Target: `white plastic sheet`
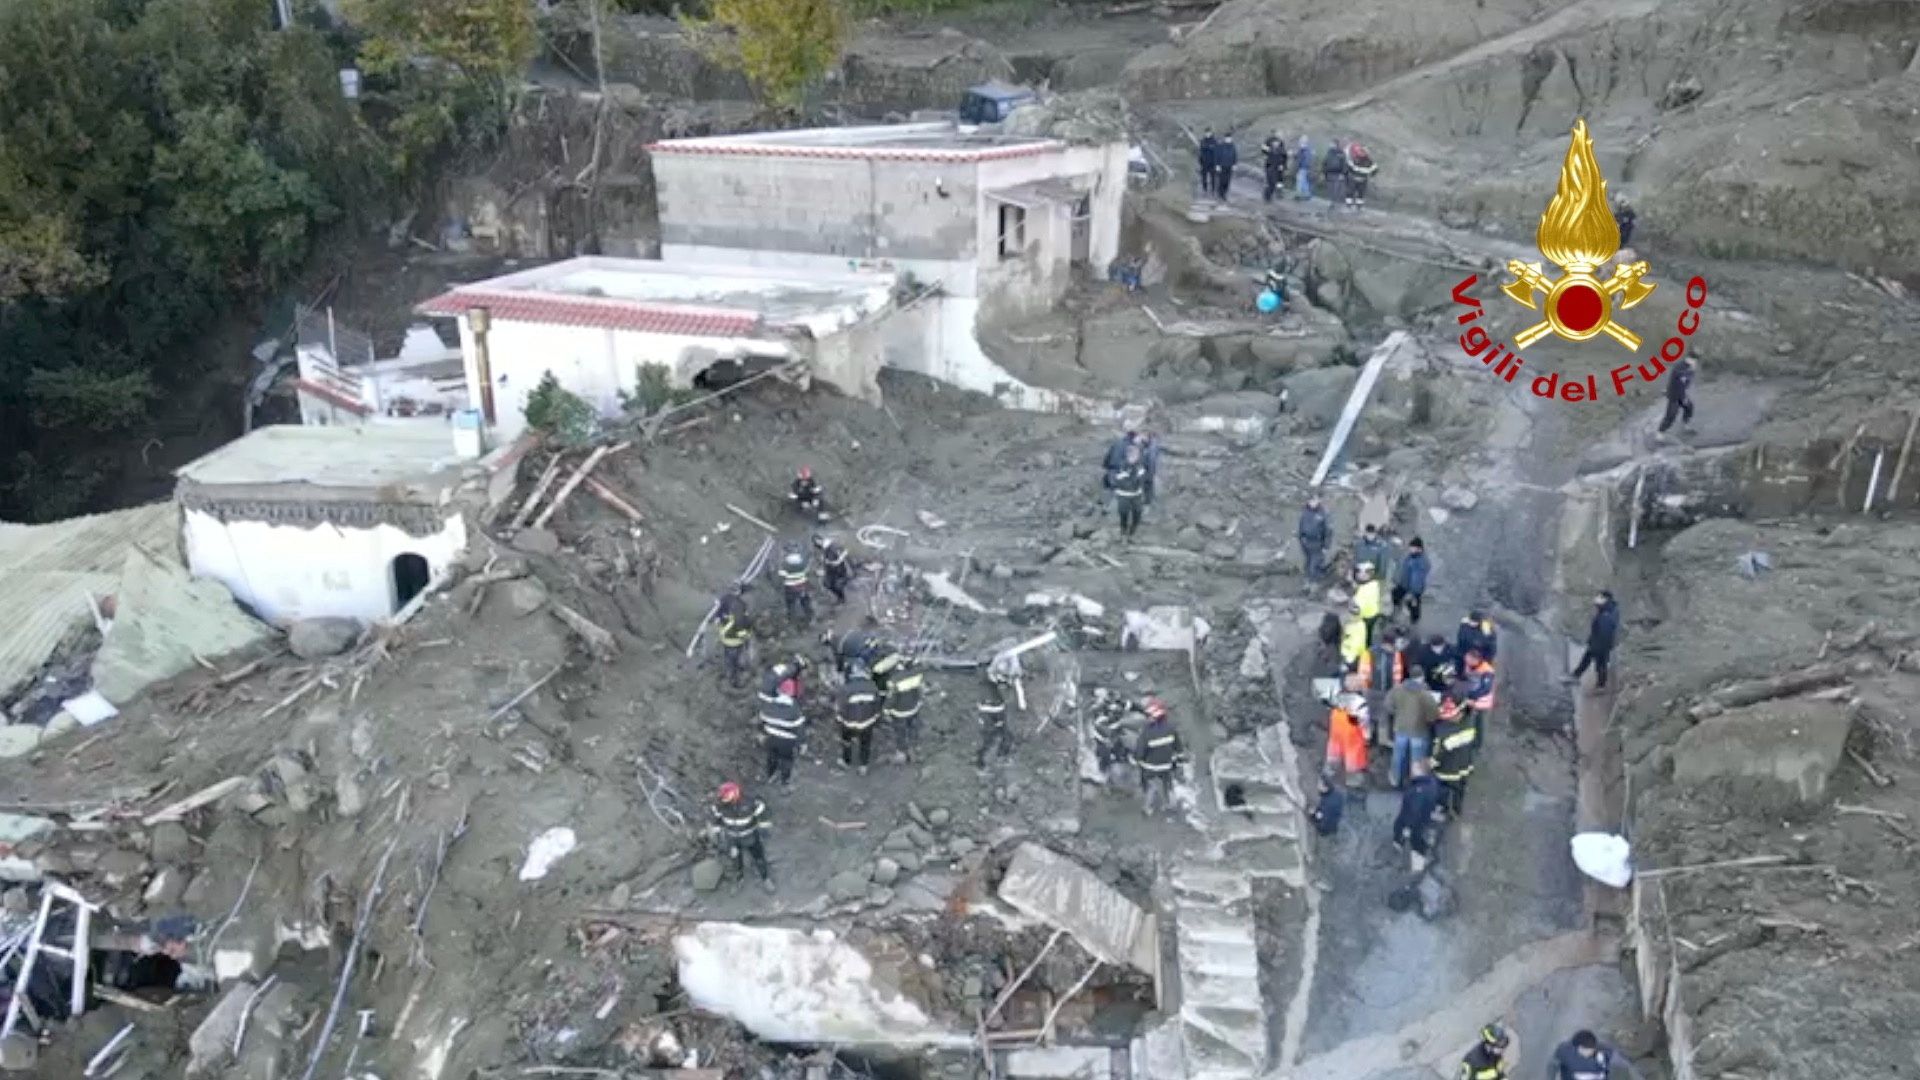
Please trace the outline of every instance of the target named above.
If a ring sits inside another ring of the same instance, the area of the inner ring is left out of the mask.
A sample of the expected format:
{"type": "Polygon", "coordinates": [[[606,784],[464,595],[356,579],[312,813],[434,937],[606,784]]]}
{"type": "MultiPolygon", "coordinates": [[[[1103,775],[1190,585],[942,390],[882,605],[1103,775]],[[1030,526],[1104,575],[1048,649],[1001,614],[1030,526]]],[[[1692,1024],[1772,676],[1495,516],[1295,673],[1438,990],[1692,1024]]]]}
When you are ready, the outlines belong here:
{"type": "Polygon", "coordinates": [[[1589,877],[1615,888],[1624,888],[1631,883],[1633,875],[1630,844],[1623,837],[1606,833],[1580,833],[1570,839],[1571,852],[1577,867],[1589,877]]]}
{"type": "Polygon", "coordinates": [[[557,861],[576,848],[577,839],[573,829],[558,826],[542,833],[531,844],[526,861],[519,873],[519,881],[531,881],[543,878],[557,861]]]}

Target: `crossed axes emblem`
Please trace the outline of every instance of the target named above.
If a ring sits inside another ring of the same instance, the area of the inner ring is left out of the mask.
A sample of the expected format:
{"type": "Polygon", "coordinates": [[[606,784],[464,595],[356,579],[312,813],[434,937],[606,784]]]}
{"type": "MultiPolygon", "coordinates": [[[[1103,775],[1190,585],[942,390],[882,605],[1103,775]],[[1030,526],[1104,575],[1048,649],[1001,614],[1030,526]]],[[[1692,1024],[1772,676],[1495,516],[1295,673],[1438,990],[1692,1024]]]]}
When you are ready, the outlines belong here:
{"type": "Polygon", "coordinates": [[[1540,263],[1510,260],[1506,269],[1517,279],[1502,287],[1507,296],[1529,309],[1542,310],[1535,298],[1535,293],[1546,294],[1546,319],[1517,333],[1514,339],[1516,347],[1523,349],[1550,333],[1559,333],[1573,340],[1584,340],[1603,332],[1629,349],[1637,349],[1641,343],[1640,337],[1613,320],[1613,306],[1607,298],[1618,297],[1618,310],[1631,309],[1655,291],[1656,286],[1644,283],[1641,279],[1650,269],[1646,261],[1616,266],[1611,277],[1603,283],[1585,268],[1571,268],[1557,281],[1546,276],[1540,263]],[[1552,306],[1570,287],[1583,286],[1599,295],[1602,306],[1602,317],[1598,325],[1588,330],[1576,332],[1565,330],[1552,306]]]}

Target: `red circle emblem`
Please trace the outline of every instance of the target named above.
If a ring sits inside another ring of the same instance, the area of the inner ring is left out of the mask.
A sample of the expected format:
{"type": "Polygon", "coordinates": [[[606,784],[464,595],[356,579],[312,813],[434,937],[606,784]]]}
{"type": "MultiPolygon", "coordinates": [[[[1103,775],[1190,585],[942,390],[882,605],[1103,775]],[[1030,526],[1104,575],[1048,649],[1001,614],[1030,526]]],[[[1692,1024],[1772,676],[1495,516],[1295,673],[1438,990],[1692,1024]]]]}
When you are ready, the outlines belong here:
{"type": "Polygon", "coordinates": [[[1596,289],[1584,284],[1573,284],[1562,291],[1555,301],[1556,315],[1566,329],[1575,333],[1583,333],[1593,329],[1601,323],[1604,313],[1604,299],[1596,289]]]}

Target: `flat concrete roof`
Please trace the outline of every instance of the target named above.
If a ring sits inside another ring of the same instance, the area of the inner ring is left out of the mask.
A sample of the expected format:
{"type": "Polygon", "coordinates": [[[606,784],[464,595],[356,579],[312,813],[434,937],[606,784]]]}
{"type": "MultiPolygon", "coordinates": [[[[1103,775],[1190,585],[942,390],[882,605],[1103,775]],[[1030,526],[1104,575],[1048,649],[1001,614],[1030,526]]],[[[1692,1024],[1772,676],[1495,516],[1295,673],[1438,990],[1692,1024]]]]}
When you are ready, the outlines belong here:
{"type": "Polygon", "coordinates": [[[276,425],[260,428],[179,469],[176,474],[181,480],[207,486],[271,487],[277,485],[301,485],[308,489],[449,489],[459,481],[467,463],[455,455],[450,424],[373,424],[359,426],[276,425]]]}
{"type": "Polygon", "coordinates": [[[737,265],[582,256],[459,287],[420,305],[423,312],[456,316],[476,307],[488,308],[497,319],[684,335],[737,338],[769,335],[803,325],[815,331],[845,324],[886,305],[895,279],[891,274],[825,274],[767,270],[737,265]]]}
{"type": "Polygon", "coordinates": [[[982,161],[1044,153],[1065,148],[1065,143],[1048,138],[1010,136],[942,121],[926,123],[790,130],[669,140],[653,143],[648,149],[657,154],[712,154],[935,161],[982,161]]]}

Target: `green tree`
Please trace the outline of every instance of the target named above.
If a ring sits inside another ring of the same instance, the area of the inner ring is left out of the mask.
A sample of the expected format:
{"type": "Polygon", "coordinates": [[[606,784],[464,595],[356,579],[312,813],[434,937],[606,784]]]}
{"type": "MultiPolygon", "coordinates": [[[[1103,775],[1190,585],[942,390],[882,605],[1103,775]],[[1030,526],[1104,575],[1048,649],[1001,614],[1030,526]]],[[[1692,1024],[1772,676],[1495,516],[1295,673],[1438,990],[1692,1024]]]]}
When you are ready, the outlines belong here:
{"type": "Polygon", "coordinates": [[[790,113],[802,106],[807,91],[841,60],[849,31],[849,21],[842,0],[711,0],[707,17],[682,19],[704,52],[714,60],[741,72],[768,106],[790,113]]]}

